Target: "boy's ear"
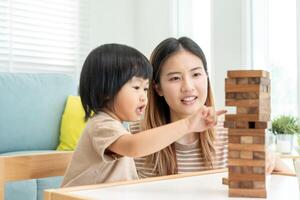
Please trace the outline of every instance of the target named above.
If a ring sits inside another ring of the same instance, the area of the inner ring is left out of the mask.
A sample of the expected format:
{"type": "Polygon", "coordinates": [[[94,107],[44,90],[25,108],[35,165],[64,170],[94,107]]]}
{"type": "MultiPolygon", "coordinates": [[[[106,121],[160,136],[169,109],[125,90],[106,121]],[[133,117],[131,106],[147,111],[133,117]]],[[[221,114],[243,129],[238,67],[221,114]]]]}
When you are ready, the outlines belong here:
{"type": "Polygon", "coordinates": [[[154,84],[154,88],[157,93],[159,96],[163,96],[163,91],[162,93],[161,86],[158,84],[154,84]]]}

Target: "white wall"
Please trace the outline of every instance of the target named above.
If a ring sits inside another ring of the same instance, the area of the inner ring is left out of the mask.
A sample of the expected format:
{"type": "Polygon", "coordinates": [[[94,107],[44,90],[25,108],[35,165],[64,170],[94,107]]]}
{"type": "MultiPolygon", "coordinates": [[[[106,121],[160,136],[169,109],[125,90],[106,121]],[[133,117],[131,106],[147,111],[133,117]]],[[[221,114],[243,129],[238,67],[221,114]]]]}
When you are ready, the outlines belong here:
{"type": "Polygon", "coordinates": [[[95,47],[101,44],[111,42],[127,44],[136,48],[146,55],[148,58],[154,48],[159,42],[168,37],[175,36],[173,28],[175,27],[174,23],[174,18],[176,18],[173,7],[176,6],[173,0],[127,0],[92,0],[91,5],[91,17],[90,21],[91,25],[90,36],[91,47],[95,47]]]}
{"type": "MultiPolygon", "coordinates": [[[[178,20],[178,17],[184,17],[186,14],[177,15],[179,2],[175,0],[106,0],[92,0],[91,23],[91,43],[93,47],[108,42],[117,42],[127,44],[133,46],[149,57],[153,49],[159,42],[168,37],[176,37],[189,32],[189,29],[184,27],[188,26],[189,21],[182,20],[178,20]]],[[[210,72],[217,108],[222,108],[225,104],[224,83],[227,70],[246,68],[249,67],[249,61],[247,57],[247,45],[246,41],[248,32],[247,32],[245,7],[248,0],[238,1],[240,0],[211,0],[211,30],[206,30],[210,32],[211,46],[210,59],[207,63],[211,63],[210,72]]],[[[202,26],[201,31],[205,31],[202,26]]],[[[206,37],[204,33],[201,37],[206,37]]]]}
{"type": "Polygon", "coordinates": [[[135,0],[135,11],[135,47],[141,51],[149,58],[151,53],[155,47],[163,40],[169,37],[176,37],[176,30],[173,28],[177,26],[176,7],[176,1],[172,0],[135,0]]]}
{"type": "Polygon", "coordinates": [[[232,70],[236,69],[247,68],[249,64],[247,59],[245,55],[247,52],[246,46],[244,45],[245,33],[245,14],[241,11],[245,9],[242,7],[246,5],[242,1],[232,0],[214,0],[211,7],[212,11],[212,49],[211,55],[212,59],[212,75],[211,75],[214,92],[215,99],[217,108],[223,108],[225,105],[225,99],[224,84],[227,70],[232,70]]]}
{"type": "Polygon", "coordinates": [[[90,39],[91,49],[105,43],[120,43],[135,46],[135,36],[134,32],[136,24],[134,20],[135,14],[135,0],[91,0],[90,5],[91,9],[90,18],[90,39]]]}

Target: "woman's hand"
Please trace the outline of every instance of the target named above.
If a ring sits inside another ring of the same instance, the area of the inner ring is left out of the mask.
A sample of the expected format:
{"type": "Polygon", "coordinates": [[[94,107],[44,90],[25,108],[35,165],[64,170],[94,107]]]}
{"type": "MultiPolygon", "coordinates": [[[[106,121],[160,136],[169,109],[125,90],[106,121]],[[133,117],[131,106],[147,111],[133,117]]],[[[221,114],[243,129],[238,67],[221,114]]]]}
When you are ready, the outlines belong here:
{"type": "Polygon", "coordinates": [[[294,172],[282,161],[280,157],[273,152],[269,151],[266,151],[266,173],[269,174],[273,172],[273,171],[281,173],[290,174],[294,174],[294,172]]]}
{"type": "Polygon", "coordinates": [[[267,150],[266,153],[266,172],[267,174],[271,174],[272,172],[275,168],[276,159],[276,155],[272,152],[267,150]]]}

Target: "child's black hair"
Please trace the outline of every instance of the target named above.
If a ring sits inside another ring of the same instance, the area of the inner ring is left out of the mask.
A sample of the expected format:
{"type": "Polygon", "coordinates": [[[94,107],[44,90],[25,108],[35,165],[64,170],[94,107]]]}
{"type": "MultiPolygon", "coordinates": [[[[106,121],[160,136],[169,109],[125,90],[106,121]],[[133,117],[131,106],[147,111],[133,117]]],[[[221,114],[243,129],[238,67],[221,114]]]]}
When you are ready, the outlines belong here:
{"type": "Polygon", "coordinates": [[[151,80],[152,76],[152,67],[147,58],[137,50],[129,46],[118,44],[106,44],[98,47],[91,51],[84,62],[80,77],[79,92],[85,113],[85,118],[86,120],[92,116],[92,113],[96,114],[102,110],[110,107],[115,97],[123,85],[128,81],[134,77],[137,77],[151,80]]]}

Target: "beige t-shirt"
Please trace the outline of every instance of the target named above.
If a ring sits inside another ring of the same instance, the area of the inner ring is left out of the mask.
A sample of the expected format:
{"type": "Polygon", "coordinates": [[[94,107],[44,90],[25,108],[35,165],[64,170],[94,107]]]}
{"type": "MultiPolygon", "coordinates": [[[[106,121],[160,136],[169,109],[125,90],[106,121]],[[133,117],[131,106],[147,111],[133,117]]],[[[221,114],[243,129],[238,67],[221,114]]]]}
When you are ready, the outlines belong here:
{"type": "Polygon", "coordinates": [[[101,112],[89,120],[84,130],[65,175],[62,185],[62,187],[76,186],[109,182],[138,179],[137,173],[133,158],[119,155],[109,151],[107,147],[115,141],[121,136],[129,133],[120,122],[114,119],[104,112],[101,112]]]}

